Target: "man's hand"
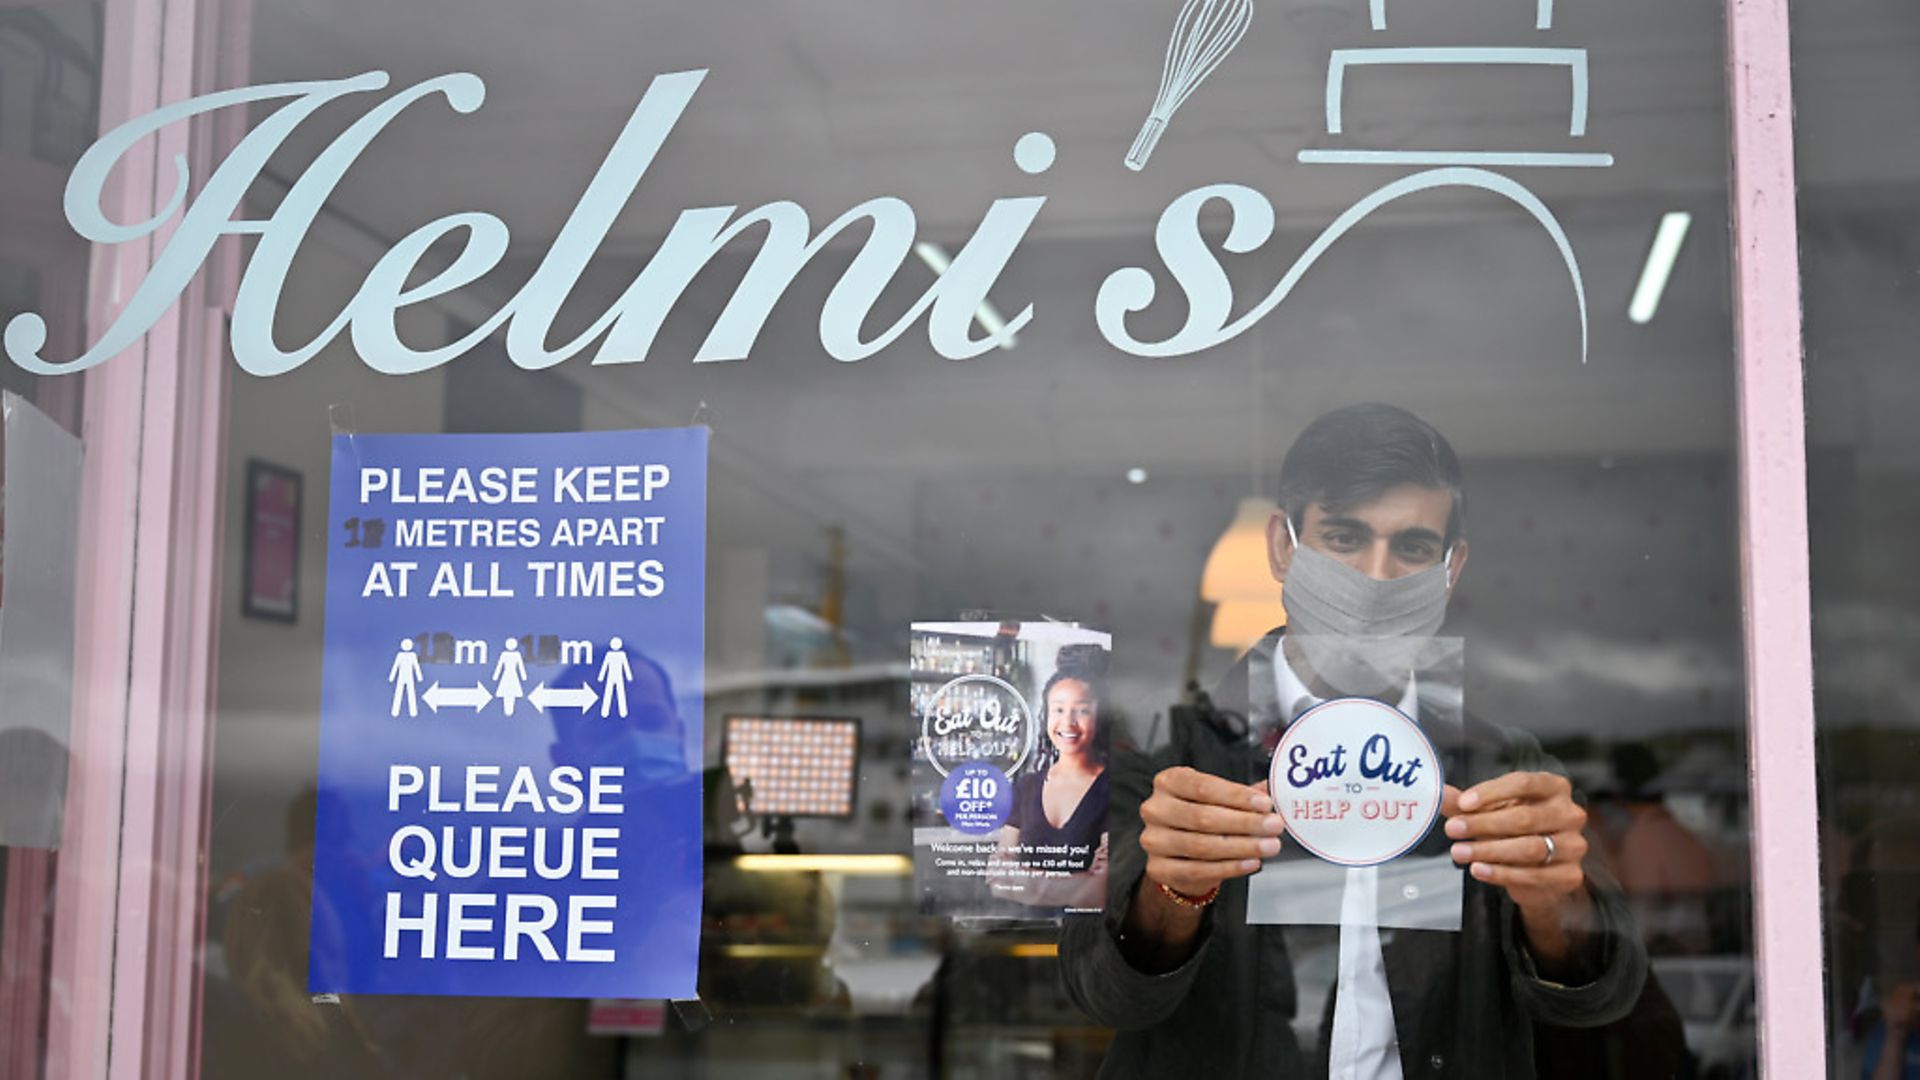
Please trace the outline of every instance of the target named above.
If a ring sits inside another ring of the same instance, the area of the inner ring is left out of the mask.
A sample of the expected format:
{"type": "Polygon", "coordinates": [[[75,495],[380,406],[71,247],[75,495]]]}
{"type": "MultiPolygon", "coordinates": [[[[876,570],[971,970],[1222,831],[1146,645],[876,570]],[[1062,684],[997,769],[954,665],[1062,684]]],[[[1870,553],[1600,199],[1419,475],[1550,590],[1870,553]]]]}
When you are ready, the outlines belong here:
{"type": "Polygon", "coordinates": [[[1186,896],[1204,896],[1227,880],[1256,872],[1263,859],[1278,854],[1285,828],[1262,784],[1244,785],[1186,767],[1174,767],[1156,774],[1152,795],[1140,806],[1143,829],[1139,843],[1147,856],[1146,872],[1140,882],[1126,922],[1128,960],[1147,972],[1173,970],[1191,955],[1200,924],[1201,910],[1169,899],[1159,888],[1161,884],[1186,896]]]}
{"type": "Polygon", "coordinates": [[[1885,1028],[1878,1058],[1866,1064],[1871,1068],[1871,1080],[1897,1080],[1904,1075],[1906,1044],[1915,1024],[1917,999],[1915,985],[1909,981],[1893,985],[1880,1005],[1885,1028]]]}
{"type": "Polygon", "coordinates": [[[1174,767],[1156,774],[1153,794],[1141,806],[1143,828],[1140,843],[1147,856],[1146,877],[1188,896],[1204,895],[1227,880],[1255,872],[1263,859],[1279,853],[1285,823],[1274,813],[1264,783],[1254,786],[1240,784],[1186,767],[1174,767]]]}
{"type": "Polygon", "coordinates": [[[1582,862],[1589,848],[1583,833],[1587,812],[1573,801],[1570,781],[1556,773],[1515,771],[1461,791],[1449,785],[1444,789],[1442,809],[1455,863],[1469,867],[1474,878],[1505,889],[1520,911],[1530,947],[1543,965],[1563,970],[1570,964],[1591,921],[1592,906],[1582,862]],[[1552,837],[1552,860],[1546,860],[1550,847],[1544,837],[1552,837]]]}
{"type": "Polygon", "coordinates": [[[1910,982],[1903,982],[1895,985],[1888,993],[1882,1004],[1882,1014],[1889,1033],[1907,1034],[1913,1031],[1920,1016],[1920,988],[1910,982]]]}

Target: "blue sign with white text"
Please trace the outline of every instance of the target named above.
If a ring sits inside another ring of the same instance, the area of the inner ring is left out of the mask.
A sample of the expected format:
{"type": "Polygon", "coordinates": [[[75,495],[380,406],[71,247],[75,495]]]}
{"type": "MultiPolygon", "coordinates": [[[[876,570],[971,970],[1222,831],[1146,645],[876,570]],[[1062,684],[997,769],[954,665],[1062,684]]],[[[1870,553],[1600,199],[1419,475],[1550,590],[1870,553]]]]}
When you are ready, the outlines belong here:
{"type": "Polygon", "coordinates": [[[701,911],[701,800],[707,432],[706,428],[530,435],[335,435],[327,542],[325,651],[309,982],[312,992],[682,999],[694,996],[701,911]]]}

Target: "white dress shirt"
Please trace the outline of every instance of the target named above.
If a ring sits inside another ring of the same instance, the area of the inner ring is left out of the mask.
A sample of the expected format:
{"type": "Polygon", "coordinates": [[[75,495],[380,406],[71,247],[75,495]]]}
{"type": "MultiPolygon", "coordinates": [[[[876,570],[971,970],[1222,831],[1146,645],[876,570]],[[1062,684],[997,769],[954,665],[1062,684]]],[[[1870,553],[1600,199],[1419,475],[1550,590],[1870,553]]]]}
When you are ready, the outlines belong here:
{"type": "MultiPolygon", "coordinates": [[[[1328,1040],[1330,1080],[1402,1080],[1403,1076],[1378,921],[1378,867],[1348,868],[1343,892],[1334,1016],[1328,1040]]],[[[1275,648],[1273,666],[1277,697],[1288,723],[1322,699],[1312,694],[1286,659],[1284,648],[1275,648]]],[[[1418,721],[1415,684],[1411,678],[1398,708],[1418,721]]]]}

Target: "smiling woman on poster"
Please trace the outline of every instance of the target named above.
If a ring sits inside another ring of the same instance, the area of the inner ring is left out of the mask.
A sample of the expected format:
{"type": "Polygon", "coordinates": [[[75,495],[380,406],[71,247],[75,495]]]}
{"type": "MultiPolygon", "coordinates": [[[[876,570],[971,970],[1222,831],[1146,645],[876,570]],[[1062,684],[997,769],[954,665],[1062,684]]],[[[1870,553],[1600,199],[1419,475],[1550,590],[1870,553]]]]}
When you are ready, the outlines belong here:
{"type": "Polygon", "coordinates": [[[1000,831],[990,881],[995,895],[1034,907],[1098,910],[1103,904],[1107,855],[1108,780],[1106,773],[1106,733],[1099,714],[1101,678],[1092,665],[1066,660],[1044,686],[1040,698],[1051,760],[1017,780],[1007,824],[1000,831]]]}

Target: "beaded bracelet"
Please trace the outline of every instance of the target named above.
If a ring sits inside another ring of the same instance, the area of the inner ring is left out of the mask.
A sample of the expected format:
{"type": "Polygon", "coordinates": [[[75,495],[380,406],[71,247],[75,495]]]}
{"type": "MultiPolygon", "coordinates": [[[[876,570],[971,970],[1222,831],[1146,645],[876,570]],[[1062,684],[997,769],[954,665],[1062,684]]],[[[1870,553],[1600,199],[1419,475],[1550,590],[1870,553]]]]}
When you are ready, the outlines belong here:
{"type": "Polygon", "coordinates": [[[1155,880],[1156,886],[1162,894],[1180,906],[1192,909],[1201,909],[1206,907],[1217,899],[1221,886],[1216,885],[1206,892],[1197,896],[1189,896],[1155,880]]]}

